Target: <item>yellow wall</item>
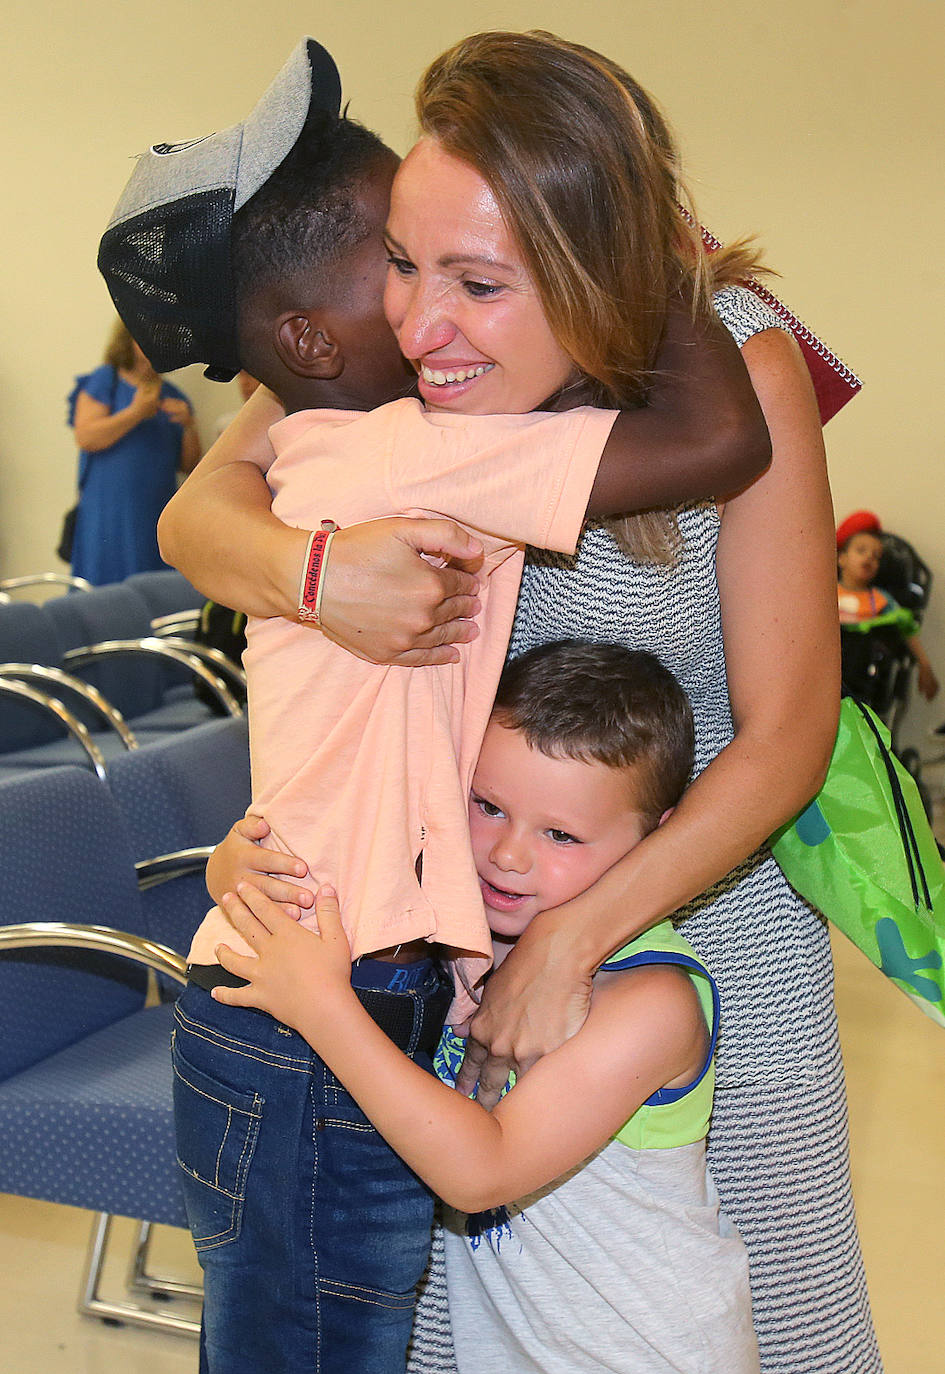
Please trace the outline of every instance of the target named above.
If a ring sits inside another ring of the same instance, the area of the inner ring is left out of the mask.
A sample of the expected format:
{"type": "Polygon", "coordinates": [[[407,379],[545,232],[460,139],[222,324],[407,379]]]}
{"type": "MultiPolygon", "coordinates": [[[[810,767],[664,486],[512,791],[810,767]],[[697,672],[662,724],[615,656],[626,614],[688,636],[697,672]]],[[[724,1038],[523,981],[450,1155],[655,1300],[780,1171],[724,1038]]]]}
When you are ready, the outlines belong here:
{"type": "MultiPolygon", "coordinates": [[[[923,636],[945,680],[945,539],[941,534],[941,438],[936,420],[943,307],[942,96],[943,8],[930,0],[802,0],[731,0],[723,7],[690,0],[596,0],[582,15],[561,0],[516,0],[467,8],[468,21],[439,0],[385,5],[373,0],[307,6],[280,0],[167,0],[151,7],[110,0],[42,0],[15,7],[7,0],[4,101],[4,288],[0,296],[0,449],[3,484],[0,505],[0,574],[50,568],[58,523],[74,489],[74,446],[63,422],[63,398],[75,373],[96,364],[110,319],[110,304],[93,262],[98,238],[130,170],[130,157],[152,142],[197,136],[235,121],[247,111],[303,32],[313,32],[338,58],[352,112],[403,151],[411,139],[411,86],[425,62],[471,28],[545,26],[608,52],[657,94],[677,130],[702,216],[723,239],[758,230],[783,277],[778,290],[865,380],[864,393],[826,430],[838,513],[866,504],[916,544],[941,579],[923,636]]],[[[196,401],[208,437],[214,415],[237,404],[235,387],[214,387],[192,368],[178,378],[196,401]]]]}

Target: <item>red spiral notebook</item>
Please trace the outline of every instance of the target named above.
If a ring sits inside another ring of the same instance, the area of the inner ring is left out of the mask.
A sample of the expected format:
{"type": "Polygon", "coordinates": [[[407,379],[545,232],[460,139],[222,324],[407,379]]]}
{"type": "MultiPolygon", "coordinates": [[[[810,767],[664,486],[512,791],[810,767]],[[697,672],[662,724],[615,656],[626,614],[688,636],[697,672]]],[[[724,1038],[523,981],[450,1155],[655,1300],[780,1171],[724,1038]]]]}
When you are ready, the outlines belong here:
{"type": "MultiPolygon", "coordinates": [[[[769,306],[789,328],[800,346],[812,379],[823,426],[862,388],[862,382],[842,360],[820,339],[777,297],[766,287],[752,280],[742,283],[769,306]]],[[[700,226],[705,249],[711,253],[720,248],[722,243],[704,227],[700,226]]]]}

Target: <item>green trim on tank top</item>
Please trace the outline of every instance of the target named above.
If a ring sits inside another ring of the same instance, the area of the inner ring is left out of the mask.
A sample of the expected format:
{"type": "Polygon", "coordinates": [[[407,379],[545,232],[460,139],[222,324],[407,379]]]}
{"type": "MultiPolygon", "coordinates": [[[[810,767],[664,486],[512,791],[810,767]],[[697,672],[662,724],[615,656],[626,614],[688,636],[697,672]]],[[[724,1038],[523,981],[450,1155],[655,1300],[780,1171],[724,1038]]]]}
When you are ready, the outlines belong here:
{"type": "MultiPolygon", "coordinates": [[[[715,1073],[714,1059],[692,1089],[676,1100],[660,1104],[644,1103],[613,1138],[632,1149],[643,1150],[678,1148],[704,1139],[708,1132],[714,1092],[715,1073]]],[[[713,1028],[714,1006],[711,975],[688,943],[667,919],[646,932],[615,953],[607,963],[646,953],[678,955],[695,961],[699,969],[686,968],[696,991],[711,1034],[713,1028]]]]}

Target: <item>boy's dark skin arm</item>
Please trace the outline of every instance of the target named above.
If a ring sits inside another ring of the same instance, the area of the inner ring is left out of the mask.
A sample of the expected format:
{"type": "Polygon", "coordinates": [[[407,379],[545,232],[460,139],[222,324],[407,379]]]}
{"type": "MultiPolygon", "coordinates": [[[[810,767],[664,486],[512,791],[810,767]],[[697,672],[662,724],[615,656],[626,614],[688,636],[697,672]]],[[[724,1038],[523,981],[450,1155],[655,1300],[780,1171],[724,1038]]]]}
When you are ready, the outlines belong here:
{"type": "MultiPolygon", "coordinates": [[[[696,326],[681,302],[671,310],[645,407],[619,415],[606,445],[587,511],[594,517],[714,497],[743,487],[763,471],[771,455],[766,426],[735,342],[714,316],[708,326],[696,326]]],[[[342,531],[335,537],[326,571],[321,618],[330,637],[361,658],[407,666],[453,661],[459,654],[450,646],[475,637],[475,578],[478,543],[450,520],[396,520],[373,522],[342,531]],[[418,554],[446,557],[451,566],[437,570],[418,554]]],[[[273,457],[265,429],[282,414],[274,397],[261,389],[250,400],[238,420],[197,467],[160,517],[159,534],[163,554],[208,596],[253,615],[294,617],[308,533],[288,528],[270,512],[271,494],[263,476],[273,457]]],[[[577,389],[557,403],[565,407],[584,402],[577,389]]],[[[313,404],[327,404],[314,387],[313,404]]]]}
{"type": "Polygon", "coordinates": [[[694,322],[687,307],[679,301],[669,311],[645,407],[619,415],[603,455],[588,506],[588,516],[600,517],[653,508],[670,508],[686,502],[723,497],[745,487],[762,474],[770,462],[771,446],[765,420],[740,352],[731,335],[714,314],[706,323],[694,322]]]}

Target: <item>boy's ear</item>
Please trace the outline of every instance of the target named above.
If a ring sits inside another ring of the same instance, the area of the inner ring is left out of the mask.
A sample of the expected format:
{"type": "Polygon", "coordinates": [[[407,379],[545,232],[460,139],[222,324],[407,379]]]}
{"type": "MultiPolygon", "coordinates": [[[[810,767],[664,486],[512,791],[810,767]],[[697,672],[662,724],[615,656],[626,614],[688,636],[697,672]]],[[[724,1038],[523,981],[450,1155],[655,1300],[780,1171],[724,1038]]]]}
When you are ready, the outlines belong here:
{"type": "Polygon", "coordinates": [[[296,311],[281,315],[276,322],[274,333],[275,348],[282,363],[290,372],[302,378],[328,380],[338,377],[343,370],[344,360],[340,344],[319,321],[314,312],[296,311]]]}

